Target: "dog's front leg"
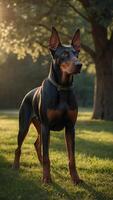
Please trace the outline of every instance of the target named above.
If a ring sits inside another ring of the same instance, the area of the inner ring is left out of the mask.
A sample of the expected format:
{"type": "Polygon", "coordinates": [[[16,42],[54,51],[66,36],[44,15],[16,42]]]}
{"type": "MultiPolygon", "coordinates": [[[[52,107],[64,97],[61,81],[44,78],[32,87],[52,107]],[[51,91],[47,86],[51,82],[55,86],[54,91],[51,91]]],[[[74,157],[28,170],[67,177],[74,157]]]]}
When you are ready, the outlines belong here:
{"type": "Polygon", "coordinates": [[[43,159],[43,183],[49,183],[51,182],[50,167],[49,152],[49,148],[50,136],[50,132],[49,128],[45,125],[43,123],[41,127],[42,143],[43,159]]]}
{"type": "Polygon", "coordinates": [[[74,184],[78,184],[80,181],[81,183],[81,181],[78,175],[76,167],[75,158],[75,154],[74,156],[75,152],[75,134],[74,127],[72,130],[72,128],[70,129],[66,128],[65,133],[65,135],[67,147],[69,162],[69,169],[72,180],[74,184]]]}

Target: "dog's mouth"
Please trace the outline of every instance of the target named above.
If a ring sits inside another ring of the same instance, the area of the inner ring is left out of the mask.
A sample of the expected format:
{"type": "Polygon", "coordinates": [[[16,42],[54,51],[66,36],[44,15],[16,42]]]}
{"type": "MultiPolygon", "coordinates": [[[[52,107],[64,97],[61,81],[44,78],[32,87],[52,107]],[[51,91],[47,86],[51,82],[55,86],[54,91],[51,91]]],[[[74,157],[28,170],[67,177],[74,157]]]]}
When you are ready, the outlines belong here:
{"type": "Polygon", "coordinates": [[[72,69],[67,71],[68,73],[68,74],[72,75],[73,74],[77,74],[81,72],[81,68],[75,68],[75,67],[72,69]]]}
{"type": "Polygon", "coordinates": [[[81,69],[77,69],[75,72],[75,74],[77,74],[81,72],[81,69]]]}

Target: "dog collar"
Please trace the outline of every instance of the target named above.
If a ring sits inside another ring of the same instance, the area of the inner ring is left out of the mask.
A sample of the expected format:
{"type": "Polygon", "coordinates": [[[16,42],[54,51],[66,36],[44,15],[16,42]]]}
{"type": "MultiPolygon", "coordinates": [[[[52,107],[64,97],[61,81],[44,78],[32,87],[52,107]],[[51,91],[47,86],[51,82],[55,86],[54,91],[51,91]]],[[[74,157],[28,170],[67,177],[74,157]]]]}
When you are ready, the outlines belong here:
{"type": "Polygon", "coordinates": [[[72,89],[72,86],[64,87],[63,86],[59,84],[49,76],[48,79],[57,89],[59,91],[63,90],[66,91],[72,89]]]}

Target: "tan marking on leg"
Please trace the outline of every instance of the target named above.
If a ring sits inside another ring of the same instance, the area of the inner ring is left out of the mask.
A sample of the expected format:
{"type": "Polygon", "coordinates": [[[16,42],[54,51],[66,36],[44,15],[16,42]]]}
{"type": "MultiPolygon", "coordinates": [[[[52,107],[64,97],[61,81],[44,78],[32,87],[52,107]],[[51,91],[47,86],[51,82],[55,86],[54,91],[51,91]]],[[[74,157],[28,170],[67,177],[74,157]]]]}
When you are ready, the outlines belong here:
{"type": "Polygon", "coordinates": [[[69,169],[72,180],[74,184],[78,184],[80,181],[81,183],[81,181],[77,172],[75,160],[74,149],[75,151],[74,147],[75,149],[74,145],[75,146],[74,136],[75,138],[74,133],[71,133],[65,132],[65,135],[67,147],[68,154],[69,164],[69,169]]]}
{"type": "Polygon", "coordinates": [[[77,119],[78,111],[76,110],[68,110],[67,114],[68,114],[69,119],[74,123],[75,123],[77,119]]]}
{"type": "Polygon", "coordinates": [[[40,122],[37,122],[39,121],[34,118],[32,121],[38,133],[38,137],[34,144],[37,155],[40,162],[42,165],[42,160],[41,147],[41,127],[40,122]]]}
{"type": "Polygon", "coordinates": [[[42,161],[41,148],[41,139],[40,134],[34,144],[37,155],[41,165],[42,165],[42,161]]]}
{"type": "Polygon", "coordinates": [[[14,169],[18,170],[20,166],[20,159],[21,153],[21,149],[18,147],[15,151],[15,156],[13,166],[12,165],[13,169],[14,169]]]}
{"type": "Polygon", "coordinates": [[[47,157],[43,157],[43,183],[51,183],[52,181],[50,171],[50,161],[48,155],[47,157]]]}

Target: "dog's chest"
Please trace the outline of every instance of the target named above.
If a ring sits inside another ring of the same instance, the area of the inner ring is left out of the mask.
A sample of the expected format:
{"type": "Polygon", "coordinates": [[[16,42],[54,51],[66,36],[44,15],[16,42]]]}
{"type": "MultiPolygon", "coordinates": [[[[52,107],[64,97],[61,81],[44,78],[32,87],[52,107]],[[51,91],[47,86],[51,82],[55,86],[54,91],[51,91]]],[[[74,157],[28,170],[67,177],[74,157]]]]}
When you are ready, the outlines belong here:
{"type": "Polygon", "coordinates": [[[59,91],[48,82],[47,87],[44,87],[42,91],[40,109],[41,119],[47,123],[51,130],[60,130],[64,128],[68,123],[74,124],[76,119],[77,111],[77,106],[75,96],[73,90],[59,91]]]}
{"type": "Polygon", "coordinates": [[[75,123],[77,116],[77,112],[76,110],[72,110],[68,108],[68,104],[66,109],[62,109],[58,108],[61,106],[59,105],[60,106],[56,109],[48,109],[47,112],[47,116],[50,129],[56,131],[54,130],[58,131],[61,130],[68,124],[75,124],[75,123]]]}
{"type": "Polygon", "coordinates": [[[70,97],[68,93],[62,92],[57,98],[57,102],[56,100],[55,105],[52,109],[50,106],[47,110],[47,117],[50,122],[55,121],[55,120],[61,122],[63,122],[67,120],[68,119],[72,119],[72,115],[74,116],[75,109],[74,108],[72,105],[71,101],[70,103],[70,98],[68,97],[70,97]]]}
{"type": "Polygon", "coordinates": [[[52,97],[51,98],[51,99],[49,103],[47,111],[47,115],[49,119],[54,118],[59,118],[65,114],[63,113],[66,113],[70,106],[69,105],[69,97],[68,93],[64,92],[61,92],[56,95],[58,96],[52,97]]]}

